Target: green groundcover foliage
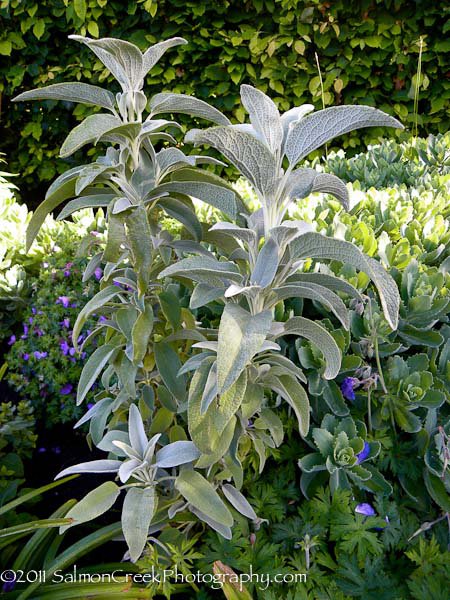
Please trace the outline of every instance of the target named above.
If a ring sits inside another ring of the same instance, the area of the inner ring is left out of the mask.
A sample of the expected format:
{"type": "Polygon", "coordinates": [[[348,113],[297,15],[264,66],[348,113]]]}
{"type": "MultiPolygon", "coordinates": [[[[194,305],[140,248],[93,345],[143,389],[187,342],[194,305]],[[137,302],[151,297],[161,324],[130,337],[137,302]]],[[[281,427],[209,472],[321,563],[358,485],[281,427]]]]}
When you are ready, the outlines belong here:
{"type": "MultiPolygon", "coordinates": [[[[169,60],[165,58],[146,78],[148,88],[192,94],[211,103],[228,116],[242,122],[245,115],[239,100],[239,84],[246,83],[254,85],[271,96],[281,111],[309,101],[319,108],[339,104],[367,104],[396,115],[408,129],[414,125],[414,89],[420,87],[418,125],[426,133],[445,132],[448,127],[450,98],[449,9],[444,2],[386,0],[382,1],[260,0],[210,2],[206,0],[41,0],[0,0],[0,88],[4,133],[0,142],[0,150],[7,153],[11,170],[22,174],[21,191],[33,207],[39,202],[29,191],[43,191],[48,181],[80,160],[55,161],[56,151],[68,128],[88,114],[89,109],[69,102],[14,106],[9,100],[23,90],[58,82],[82,80],[96,83],[111,79],[101,62],[86,49],[67,42],[67,32],[97,37],[114,36],[131,41],[143,49],[156,41],[182,34],[189,43],[174,50],[169,60]],[[423,41],[422,74],[417,81],[417,71],[420,37],[423,41]],[[315,54],[319,60],[323,81],[323,98],[315,54]]],[[[354,133],[343,141],[347,147],[361,149],[361,143],[380,139],[381,128],[354,133]]]]}

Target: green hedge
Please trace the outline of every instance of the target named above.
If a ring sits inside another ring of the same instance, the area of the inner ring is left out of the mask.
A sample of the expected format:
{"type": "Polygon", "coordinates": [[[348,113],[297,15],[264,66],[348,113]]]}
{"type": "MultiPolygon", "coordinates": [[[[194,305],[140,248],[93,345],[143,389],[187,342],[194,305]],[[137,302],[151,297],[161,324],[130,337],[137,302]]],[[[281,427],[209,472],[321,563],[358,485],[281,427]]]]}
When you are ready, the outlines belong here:
{"type": "MultiPolygon", "coordinates": [[[[355,103],[370,104],[398,116],[409,129],[414,124],[413,94],[420,35],[424,38],[423,64],[419,108],[419,125],[425,133],[444,132],[448,127],[450,108],[450,72],[449,7],[426,0],[338,0],[333,2],[289,0],[239,0],[214,2],[200,0],[0,0],[0,91],[2,95],[2,124],[6,132],[0,141],[0,150],[6,152],[12,170],[22,175],[22,190],[34,205],[33,192],[40,196],[42,185],[68,166],[67,162],[55,161],[55,148],[59,146],[68,128],[88,110],[66,103],[42,110],[40,105],[12,104],[10,98],[22,90],[64,80],[102,81],[106,74],[99,62],[77,44],[67,40],[67,34],[75,32],[92,36],[118,36],[145,47],[151,42],[177,35],[187,38],[190,44],[170,51],[148,79],[148,84],[180,92],[191,93],[208,100],[239,120],[244,118],[238,95],[239,84],[246,81],[269,93],[284,111],[292,105],[313,101],[319,109],[322,104],[315,52],[319,58],[323,76],[326,104],[355,103]]],[[[364,137],[358,132],[344,141],[345,147],[360,149],[362,142],[374,141],[383,131],[369,130],[364,137]]]]}

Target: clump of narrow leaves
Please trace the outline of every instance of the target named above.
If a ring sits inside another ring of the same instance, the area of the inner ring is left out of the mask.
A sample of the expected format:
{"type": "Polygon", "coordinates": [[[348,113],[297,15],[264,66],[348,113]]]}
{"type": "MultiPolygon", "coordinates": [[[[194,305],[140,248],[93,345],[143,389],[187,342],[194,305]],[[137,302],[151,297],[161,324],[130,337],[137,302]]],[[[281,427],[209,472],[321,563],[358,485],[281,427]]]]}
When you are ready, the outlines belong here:
{"type": "MultiPolygon", "coordinates": [[[[150,526],[154,533],[173,520],[182,532],[199,519],[230,540],[235,510],[259,526],[260,520],[241,492],[245,454],[255,449],[262,471],[268,450],[281,445],[285,431],[277,410],[282,400],[295,415],[301,437],[309,435],[310,409],[304,372],[285,350],[288,340],[305,339],[323,359],[319,377],[327,382],[338,375],[343,357],[339,345],[326,327],[302,315],[284,314],[284,304],[294,300],[319,303],[331,322],[350,330],[350,317],[346,301],[364,302],[359,290],[327,271],[324,262],[336,260],[368,275],[377,289],[386,321],[391,330],[397,327],[400,298],[395,282],[374,259],[367,257],[354,244],[318,234],[310,224],[287,218],[290,205],[317,190],[332,194],[347,208],[347,188],[336,176],[297,166],[308,154],[337,136],[362,127],[380,126],[401,127],[399,121],[367,106],[339,106],[314,113],[311,105],[298,106],[281,115],[270,98],[250,85],[241,87],[242,101],[251,123],[236,126],[207,103],[185,95],[161,93],[148,99],[143,90],[146,75],[167,49],[186,42],[179,37],[156,44],[143,53],[131,43],[111,38],[95,40],[71,36],[89,47],[114,76],[122,89],[118,94],[84,83],[57,84],[22,94],[16,100],[51,99],[76,101],[101,108],[69,133],[60,152],[66,158],[88,143],[109,144],[104,154],[93,163],[69,169],[53,183],[33,217],[27,233],[30,246],[46,215],[67,200],[58,217],[62,219],[85,207],[105,207],[108,224],[106,246],[90,260],[83,278],[88,279],[101,264],[104,268],[100,291],[83,307],[73,328],[74,347],[88,318],[93,314],[102,316],[79,350],[95,338],[97,347],[86,363],[78,384],[77,401],[80,405],[99,377],[102,385],[95,402],[78,424],[89,422],[89,439],[109,458],[70,467],[62,473],[101,472],[117,473],[122,486],[110,481],[93,490],[68,513],[74,524],[90,520],[110,509],[123,489],[126,493],[122,515],[122,527],[133,561],[143,552],[150,526]],[[228,183],[198,165],[223,163],[207,156],[185,155],[176,145],[177,122],[159,118],[158,114],[186,113],[216,124],[210,129],[189,131],[184,142],[211,145],[239,170],[255,190],[259,206],[253,212],[228,183]],[[205,201],[220,211],[223,219],[211,227],[199,221],[192,198],[205,201]],[[163,215],[177,219],[184,226],[177,238],[160,226],[163,215]],[[195,318],[209,307],[219,318],[201,327],[195,318]]],[[[334,488],[353,482],[368,489],[384,487],[373,469],[358,464],[358,457],[367,450],[364,426],[327,417],[315,432],[325,432],[319,462],[330,474],[334,488]]],[[[377,443],[371,443],[366,461],[378,452],[377,443]]]]}

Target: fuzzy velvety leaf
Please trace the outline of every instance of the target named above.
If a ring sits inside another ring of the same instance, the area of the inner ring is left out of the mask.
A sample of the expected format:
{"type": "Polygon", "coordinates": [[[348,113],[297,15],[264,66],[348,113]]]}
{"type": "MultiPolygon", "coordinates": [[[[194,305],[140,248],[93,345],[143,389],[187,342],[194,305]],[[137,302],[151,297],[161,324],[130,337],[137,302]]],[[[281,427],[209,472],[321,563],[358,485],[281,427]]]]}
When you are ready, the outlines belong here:
{"type": "Polygon", "coordinates": [[[196,198],[216,208],[233,219],[236,218],[237,210],[234,192],[224,187],[205,182],[195,181],[188,181],[180,182],[174,181],[167,183],[161,184],[158,188],[161,192],[165,192],[185,195],[196,198]]]}
{"type": "Polygon", "coordinates": [[[242,276],[239,272],[235,264],[231,262],[220,261],[202,256],[200,257],[191,257],[183,259],[161,271],[159,278],[178,276],[184,277],[196,281],[204,282],[208,283],[212,279],[225,279],[240,282],[242,281],[242,276]]]}
{"type": "Polygon", "coordinates": [[[271,152],[274,153],[280,149],[283,139],[283,130],[278,110],[275,104],[269,97],[259,90],[249,85],[244,84],[240,87],[242,104],[249,114],[252,125],[262,138],[271,152]]]}
{"type": "Polygon", "coordinates": [[[81,330],[89,315],[98,310],[117,295],[121,292],[117,286],[111,285],[99,291],[94,297],[90,299],[79,313],[73,329],[72,339],[76,348],[76,343],[81,331],[81,330]]]}
{"type": "Polygon", "coordinates": [[[400,298],[397,286],[394,280],[385,270],[379,262],[366,256],[352,243],[327,237],[317,233],[309,232],[294,240],[290,245],[290,251],[291,257],[296,259],[309,258],[334,260],[349,264],[366,273],[370,277],[377,287],[385,316],[388,322],[393,329],[397,328],[400,298]]]}
{"type": "Polygon", "coordinates": [[[146,50],[143,55],[143,77],[147,74],[160,59],[167,50],[173,47],[180,45],[184,45],[188,43],[184,38],[179,37],[175,37],[167,40],[162,41],[153,45],[146,50]]]}
{"type": "Polygon", "coordinates": [[[252,520],[256,520],[257,516],[254,510],[242,493],[238,491],[235,487],[230,484],[226,483],[222,487],[223,494],[232,505],[235,509],[248,518],[252,520]]]}
{"type": "Polygon", "coordinates": [[[219,111],[205,102],[192,96],[183,94],[167,93],[158,93],[151,98],[150,103],[150,110],[153,115],[164,113],[175,113],[188,114],[195,117],[199,117],[220,125],[230,125],[229,119],[219,111]]]}
{"type": "Polygon", "coordinates": [[[177,374],[181,367],[181,363],[177,353],[172,348],[170,345],[163,342],[157,342],[154,346],[155,361],[162,379],[165,385],[176,399],[181,402],[186,398],[186,376],[177,374]]]}
{"type": "Polygon", "coordinates": [[[285,146],[285,152],[292,166],[310,153],[335,137],[363,127],[385,126],[404,129],[400,122],[379,110],[368,106],[349,105],[329,108],[315,112],[294,123],[290,127],[285,146]]]}
{"type": "Polygon", "coordinates": [[[192,441],[179,440],[169,444],[160,449],[156,454],[156,464],[161,468],[169,468],[190,462],[191,462],[199,458],[200,452],[192,441]]]}
{"type": "Polygon", "coordinates": [[[100,113],[89,116],[73,129],[66,138],[60,150],[60,157],[65,158],[72,154],[89,142],[93,142],[110,130],[123,124],[118,117],[108,114],[102,114],[100,113]]]}
{"type": "Polygon", "coordinates": [[[50,85],[46,87],[27,91],[14,98],[13,101],[44,100],[59,100],[98,106],[111,110],[113,110],[115,102],[114,95],[109,91],[93,85],[79,82],[71,82],[69,83],[61,83],[50,85]]]}
{"type": "Polygon", "coordinates": [[[279,246],[273,238],[269,238],[263,245],[258,254],[255,266],[250,276],[250,281],[264,288],[271,284],[276,274],[279,263],[279,246]]]}
{"type": "Polygon", "coordinates": [[[96,349],[85,364],[81,373],[77,390],[77,405],[81,404],[102,370],[117,350],[116,346],[106,344],[96,349]]]}
{"type": "Polygon", "coordinates": [[[218,495],[211,483],[196,471],[185,469],[179,475],[174,483],[175,487],[188,502],[214,520],[223,525],[229,527],[233,526],[233,518],[230,512],[218,495]]]}
{"type": "Polygon", "coordinates": [[[147,539],[149,527],[156,510],[158,498],[155,489],[152,485],[151,487],[141,488],[134,487],[128,490],[124,500],[121,520],[123,533],[129,549],[131,561],[138,560],[144,549],[147,539]]]}
{"type": "Polygon", "coordinates": [[[219,328],[217,357],[218,389],[220,394],[226,391],[237,379],[247,364],[260,349],[270,328],[272,321],[271,311],[265,311],[255,315],[251,314],[241,307],[235,304],[227,304],[222,315],[219,328]]]}
{"type": "Polygon", "coordinates": [[[96,460],[77,464],[67,468],[60,472],[54,479],[59,479],[67,475],[79,473],[113,473],[117,472],[121,465],[121,461],[106,459],[96,460]]]}
{"type": "Polygon", "coordinates": [[[150,335],[153,329],[153,323],[154,319],[152,306],[146,302],[144,311],[140,313],[133,326],[132,331],[133,353],[133,362],[138,365],[143,359],[147,351],[150,335]]]}
{"type": "Polygon", "coordinates": [[[107,207],[117,195],[110,193],[106,194],[100,193],[97,194],[82,196],[68,202],[58,215],[57,218],[58,221],[63,220],[75,212],[87,208],[92,208],[107,207]]]}
{"type": "Polygon", "coordinates": [[[62,533],[71,527],[78,524],[90,521],[101,515],[111,508],[117,499],[120,493],[120,488],[113,482],[107,481],[90,492],[71,509],[68,512],[64,517],[73,519],[73,523],[64,526],[60,528],[60,533],[62,533]]]}

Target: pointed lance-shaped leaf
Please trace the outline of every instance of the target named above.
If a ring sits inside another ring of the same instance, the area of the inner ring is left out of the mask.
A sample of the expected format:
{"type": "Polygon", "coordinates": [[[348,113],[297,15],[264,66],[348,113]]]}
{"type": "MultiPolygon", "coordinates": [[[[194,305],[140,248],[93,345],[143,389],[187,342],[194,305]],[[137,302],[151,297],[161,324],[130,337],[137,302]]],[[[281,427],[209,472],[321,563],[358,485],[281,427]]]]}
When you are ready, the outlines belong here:
{"type": "Polygon", "coordinates": [[[259,90],[249,85],[243,84],[240,89],[242,103],[249,114],[251,123],[254,128],[260,135],[271,152],[276,153],[281,147],[283,140],[283,130],[279,113],[275,103],[265,94],[259,90]]]}
{"type": "Polygon", "coordinates": [[[160,449],[156,454],[156,465],[161,468],[169,468],[192,462],[200,457],[200,452],[192,441],[188,441],[180,440],[181,441],[176,441],[169,444],[160,449]]]}
{"type": "Polygon", "coordinates": [[[63,83],[53,84],[48,86],[27,91],[20,94],[13,99],[13,102],[35,100],[59,100],[77,103],[99,106],[112,111],[114,110],[115,98],[113,94],[109,91],[93,85],[79,82],[71,82],[69,83],[63,83]]]}
{"type": "Polygon", "coordinates": [[[60,150],[60,157],[65,158],[69,156],[88,143],[93,142],[109,131],[123,124],[120,119],[113,115],[98,113],[87,117],[77,126],[71,131],[65,140],[60,150]]]}
{"type": "Polygon", "coordinates": [[[191,116],[202,118],[217,124],[226,126],[231,124],[228,118],[215,108],[204,101],[188,95],[182,94],[166,93],[162,92],[153,96],[150,101],[150,111],[152,115],[164,113],[173,113],[188,114],[191,116]]]}
{"type": "Polygon", "coordinates": [[[105,366],[117,350],[116,346],[109,344],[104,344],[96,349],[86,362],[81,373],[77,390],[77,405],[81,404],[94,383],[105,366]]]}
{"type": "Polygon", "coordinates": [[[162,41],[151,46],[144,52],[143,57],[143,70],[142,77],[145,77],[150,70],[151,70],[164,54],[168,49],[181,45],[186,45],[188,42],[183,38],[179,37],[175,37],[167,40],[162,41]]]}
{"type": "Polygon", "coordinates": [[[122,461],[106,459],[96,460],[77,464],[67,468],[60,472],[54,479],[59,479],[67,475],[82,473],[114,473],[118,471],[122,463],[122,461]]]}
{"type": "Polygon", "coordinates": [[[368,106],[348,105],[327,108],[313,113],[294,123],[290,127],[285,146],[285,153],[291,165],[295,165],[314,150],[336,137],[359,128],[381,126],[403,129],[403,125],[396,119],[379,110],[368,106]]]}
{"type": "Polygon", "coordinates": [[[133,487],[128,490],[124,500],[121,520],[123,533],[129,549],[131,561],[134,562],[138,560],[144,549],[147,540],[149,528],[157,507],[158,499],[154,486],[142,488],[133,487]]]}
{"type": "Polygon", "coordinates": [[[233,518],[230,512],[223,502],[210,482],[206,479],[198,472],[190,469],[183,469],[174,482],[175,487],[187,501],[199,510],[215,521],[227,527],[233,526],[233,518]]]}
{"type": "Polygon", "coordinates": [[[101,515],[111,508],[117,499],[120,493],[120,489],[113,481],[107,481],[90,492],[71,509],[68,512],[65,517],[73,520],[73,522],[60,528],[60,534],[75,525],[90,521],[101,515]]]}

